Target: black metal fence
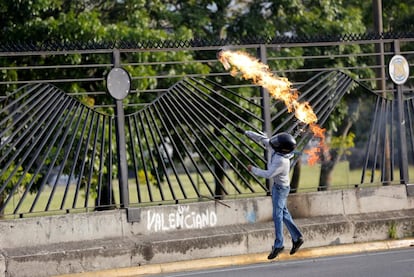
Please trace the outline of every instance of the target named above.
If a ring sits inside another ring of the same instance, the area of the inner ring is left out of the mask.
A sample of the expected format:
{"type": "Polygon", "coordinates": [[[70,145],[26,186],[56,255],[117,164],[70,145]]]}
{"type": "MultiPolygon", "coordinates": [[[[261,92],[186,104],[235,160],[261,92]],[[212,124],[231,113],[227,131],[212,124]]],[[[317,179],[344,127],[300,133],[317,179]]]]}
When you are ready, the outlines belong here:
{"type": "Polygon", "coordinates": [[[388,61],[397,53],[405,56],[411,68],[414,36],[406,34],[350,35],[338,37],[252,39],[247,42],[207,42],[194,40],[189,42],[131,42],[72,44],[13,44],[1,46],[0,113],[1,158],[0,163],[0,211],[6,215],[21,215],[39,212],[67,212],[164,203],[175,203],[267,194],[267,186],[264,181],[249,174],[246,169],[247,163],[265,167],[265,149],[249,141],[237,131],[241,128],[273,134],[283,130],[292,133],[298,141],[298,151],[292,165],[302,165],[298,192],[318,190],[320,165],[307,165],[307,154],[302,151],[313,146],[313,134],[279,102],[269,97],[267,92],[247,80],[230,76],[217,59],[216,54],[219,49],[241,50],[256,56],[269,65],[275,75],[287,77],[300,92],[300,101],[308,101],[318,117],[318,125],[336,124],[328,119],[333,114],[340,119],[340,109],[346,109],[354,124],[349,127],[355,136],[353,143],[335,164],[337,177],[331,183],[334,188],[409,182],[409,166],[412,162],[414,145],[412,78],[403,86],[396,86],[388,79],[388,61]],[[113,66],[125,68],[131,76],[131,91],[125,99],[116,101],[107,94],[106,77],[113,66]]]}

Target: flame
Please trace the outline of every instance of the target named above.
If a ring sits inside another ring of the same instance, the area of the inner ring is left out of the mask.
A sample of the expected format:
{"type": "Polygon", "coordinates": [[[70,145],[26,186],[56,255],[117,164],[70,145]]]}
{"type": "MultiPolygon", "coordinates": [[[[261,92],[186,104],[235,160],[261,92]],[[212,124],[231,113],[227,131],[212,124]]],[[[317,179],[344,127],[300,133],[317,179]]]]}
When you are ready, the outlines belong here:
{"type": "Polygon", "coordinates": [[[304,150],[304,154],[305,152],[308,156],[307,160],[309,165],[315,165],[319,160],[320,152],[320,148],[316,147],[314,147],[307,150],[304,150]]]}
{"type": "Polygon", "coordinates": [[[301,121],[307,124],[314,124],[316,121],[317,123],[317,118],[308,102],[300,103],[296,102],[295,105],[295,117],[299,119],[301,121]]]}
{"type": "Polygon", "coordinates": [[[304,151],[308,156],[308,164],[310,165],[314,165],[319,161],[321,156],[325,154],[328,149],[326,144],[325,141],[325,131],[327,130],[322,128],[316,124],[310,124],[309,127],[315,137],[319,139],[318,145],[317,146],[304,151]]]}
{"type": "Polygon", "coordinates": [[[276,76],[270,71],[269,67],[246,53],[239,51],[234,52],[232,51],[219,51],[218,58],[225,68],[227,70],[231,69],[230,74],[233,76],[237,76],[240,72],[243,78],[251,80],[256,84],[261,86],[266,89],[273,98],[284,102],[289,112],[295,112],[295,117],[299,120],[307,124],[315,123],[317,122],[317,118],[308,102],[298,102],[298,94],[297,90],[291,88],[291,82],[286,78],[276,76]]]}
{"type": "Polygon", "coordinates": [[[325,136],[325,129],[323,129],[316,124],[318,119],[309,103],[307,102],[299,102],[298,99],[299,95],[297,90],[291,88],[292,84],[287,78],[279,77],[273,74],[270,70],[268,66],[260,62],[255,58],[244,52],[240,51],[233,51],[223,50],[218,53],[218,58],[226,70],[230,70],[230,75],[235,76],[241,74],[243,78],[250,80],[255,84],[259,85],[266,89],[274,99],[283,101],[289,112],[294,112],[295,117],[300,121],[309,125],[309,128],[319,140],[319,144],[316,148],[304,151],[309,155],[309,164],[314,164],[318,161],[322,151],[326,151],[325,136]]]}
{"type": "Polygon", "coordinates": [[[318,138],[319,138],[324,141],[325,139],[325,133],[326,129],[321,128],[319,125],[315,124],[310,124],[309,127],[313,134],[318,138]]]}

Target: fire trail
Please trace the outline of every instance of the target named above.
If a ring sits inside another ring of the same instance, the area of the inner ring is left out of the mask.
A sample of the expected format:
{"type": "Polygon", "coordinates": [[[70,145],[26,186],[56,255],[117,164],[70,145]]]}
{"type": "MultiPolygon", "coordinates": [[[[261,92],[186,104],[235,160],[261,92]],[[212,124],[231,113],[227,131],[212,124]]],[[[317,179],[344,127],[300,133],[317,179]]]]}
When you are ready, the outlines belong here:
{"type": "Polygon", "coordinates": [[[241,75],[245,80],[250,80],[255,84],[265,88],[272,97],[277,100],[283,101],[289,112],[294,112],[295,117],[300,121],[307,125],[312,133],[319,139],[319,144],[317,148],[306,153],[310,155],[309,160],[312,163],[316,161],[318,154],[326,149],[325,138],[325,129],[322,128],[316,123],[318,119],[309,103],[307,102],[298,102],[299,92],[295,89],[293,89],[290,81],[286,78],[274,75],[266,64],[262,63],[257,59],[242,51],[233,51],[223,50],[218,53],[218,58],[226,70],[230,70],[230,74],[233,76],[241,75]]]}

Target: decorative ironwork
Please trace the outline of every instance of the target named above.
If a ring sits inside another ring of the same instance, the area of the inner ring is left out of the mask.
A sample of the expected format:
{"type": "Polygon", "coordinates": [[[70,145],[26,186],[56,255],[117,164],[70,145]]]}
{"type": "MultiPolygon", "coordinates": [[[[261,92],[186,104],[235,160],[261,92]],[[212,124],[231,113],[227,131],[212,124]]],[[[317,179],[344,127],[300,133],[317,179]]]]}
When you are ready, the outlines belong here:
{"type": "Polygon", "coordinates": [[[106,205],[111,206],[115,204],[113,199],[112,190],[113,161],[113,118],[92,110],[54,86],[45,84],[23,86],[7,98],[7,102],[0,111],[1,124],[0,169],[2,177],[0,193],[3,197],[3,202],[0,208],[0,212],[5,212],[6,206],[10,209],[7,213],[28,213],[40,211],[73,209],[100,206],[101,199],[108,197],[106,205]]]}
{"type": "Polygon", "coordinates": [[[363,137],[354,155],[360,155],[350,165],[351,169],[360,168],[360,179],[350,185],[402,181],[393,175],[388,179],[386,172],[393,173],[400,165],[397,157],[402,154],[394,136],[400,125],[406,128],[408,160],[412,164],[414,155],[413,106],[410,86],[404,87],[404,125],[397,124],[395,96],[397,89],[390,87],[385,91],[373,91],[369,89],[376,79],[365,72],[379,67],[370,60],[379,53],[364,52],[351,54],[342,53],[337,43],[348,41],[357,45],[374,44],[387,39],[391,42],[399,37],[408,45],[414,38],[413,33],[390,33],[299,38],[295,37],[261,38],[247,38],[243,40],[192,41],[96,42],[61,44],[57,42],[1,44],[1,58],[13,60],[13,65],[1,67],[3,72],[16,72],[16,79],[0,79],[0,212],[15,215],[38,212],[65,212],[75,210],[108,209],[127,205],[145,205],[151,203],[177,203],[227,197],[240,197],[267,194],[267,188],[263,181],[249,174],[246,168],[247,163],[265,166],[264,148],[246,140],[239,129],[261,131],[266,123],[262,115],[265,104],[270,107],[270,122],[273,134],[283,130],[292,133],[298,141],[298,152],[291,166],[297,165],[307,154],[303,150],[312,146],[313,134],[291,114],[287,112],[286,107],[275,100],[264,104],[258,87],[234,78],[216,68],[215,51],[222,46],[229,45],[252,52],[257,51],[259,44],[270,52],[266,60],[272,65],[294,61],[303,66],[296,68],[273,69],[280,75],[296,81],[293,86],[300,92],[300,100],[309,101],[319,119],[318,124],[324,126],[342,100],[353,101],[348,93],[352,90],[364,95],[366,102],[363,109],[364,130],[355,130],[357,137],[363,137]],[[149,102],[132,103],[125,100],[126,115],[119,121],[115,113],[116,104],[107,100],[87,106],[78,100],[83,96],[106,97],[104,89],[105,76],[114,66],[112,55],[115,50],[120,52],[118,64],[124,68],[145,67],[155,68],[163,63],[173,68],[191,62],[210,67],[209,74],[184,74],[159,72],[154,76],[131,76],[131,92],[128,97],[151,94],[149,102]],[[136,62],[133,58],[137,52],[160,51],[189,51],[198,57],[193,61],[136,62]],[[127,180],[119,181],[118,139],[117,126],[125,131],[125,144],[128,172],[127,180]],[[327,49],[329,55],[280,56],[280,43],[286,47],[315,47],[327,49]],[[36,64],[44,56],[50,57],[76,55],[100,56],[95,60],[80,59],[79,64],[36,64]],[[349,59],[359,60],[361,66],[346,65],[338,70],[326,67],[325,61],[336,60],[338,64],[349,59]],[[157,83],[156,87],[139,90],[137,83],[143,80],[157,83]],[[386,164],[383,153],[386,149],[389,138],[391,165],[386,164]],[[61,73],[60,78],[48,79],[50,69],[61,73]],[[128,200],[121,204],[120,190],[128,192],[128,200]],[[69,89],[73,83],[85,90],[75,93],[69,89]],[[38,79],[31,80],[28,70],[38,73],[38,79]],[[308,67],[307,60],[317,61],[315,67],[308,67]],[[73,70],[82,73],[71,78],[73,70]],[[107,108],[107,113],[99,112],[107,108]]]}
{"type": "Polygon", "coordinates": [[[365,40],[395,39],[408,38],[414,38],[414,32],[409,31],[403,32],[368,33],[354,34],[331,35],[329,34],[323,35],[281,36],[271,37],[259,37],[253,36],[243,37],[242,39],[236,38],[221,39],[211,40],[196,38],[188,40],[157,40],[135,41],[67,41],[63,42],[57,41],[32,41],[28,42],[24,41],[3,41],[0,45],[0,52],[18,52],[41,51],[61,51],[103,49],[151,49],[201,47],[214,47],[230,45],[238,46],[250,44],[304,43],[327,42],[349,42],[365,40]]]}
{"type": "MultiPolygon", "coordinates": [[[[177,83],[144,109],[126,116],[125,126],[127,141],[128,166],[130,173],[128,184],[130,205],[157,202],[173,203],[216,198],[223,195],[266,194],[267,189],[262,181],[247,173],[246,164],[252,163],[264,166],[263,149],[250,144],[237,130],[242,129],[260,132],[263,122],[260,116],[262,107],[250,99],[242,96],[208,79],[187,78],[177,83]]],[[[85,106],[52,85],[41,84],[25,86],[14,92],[0,112],[2,132],[1,157],[0,163],[3,181],[0,191],[5,197],[0,211],[18,214],[40,211],[82,209],[105,209],[119,205],[118,188],[116,184],[116,147],[115,118],[98,113],[85,106]]],[[[323,125],[338,103],[349,90],[354,82],[350,76],[338,71],[331,71],[317,75],[300,87],[301,97],[309,101],[323,125]]],[[[311,133],[275,101],[272,108],[272,125],[275,133],[283,130],[292,133],[298,141],[298,151],[302,151],[312,137],[311,133]]],[[[379,155],[378,148],[374,155],[368,147],[365,168],[376,168],[379,155]]],[[[379,130],[378,121],[374,120],[373,130],[379,130]]],[[[302,156],[296,155],[294,162],[302,156]]],[[[375,145],[375,140],[368,145],[375,145]]]]}

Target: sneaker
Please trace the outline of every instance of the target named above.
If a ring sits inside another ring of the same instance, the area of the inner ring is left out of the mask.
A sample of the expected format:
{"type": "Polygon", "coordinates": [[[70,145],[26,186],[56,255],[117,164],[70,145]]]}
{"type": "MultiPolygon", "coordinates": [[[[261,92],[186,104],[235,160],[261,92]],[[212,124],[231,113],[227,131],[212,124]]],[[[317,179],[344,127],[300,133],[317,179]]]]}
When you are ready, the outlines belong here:
{"type": "Polygon", "coordinates": [[[268,256],[269,261],[271,259],[273,259],[277,257],[279,253],[283,251],[284,247],[283,246],[279,248],[272,247],[272,251],[271,252],[268,256]]]}
{"type": "Polygon", "coordinates": [[[291,255],[295,254],[302,245],[304,242],[303,238],[301,237],[295,242],[293,242],[293,244],[292,248],[290,252],[290,256],[291,255]]]}

